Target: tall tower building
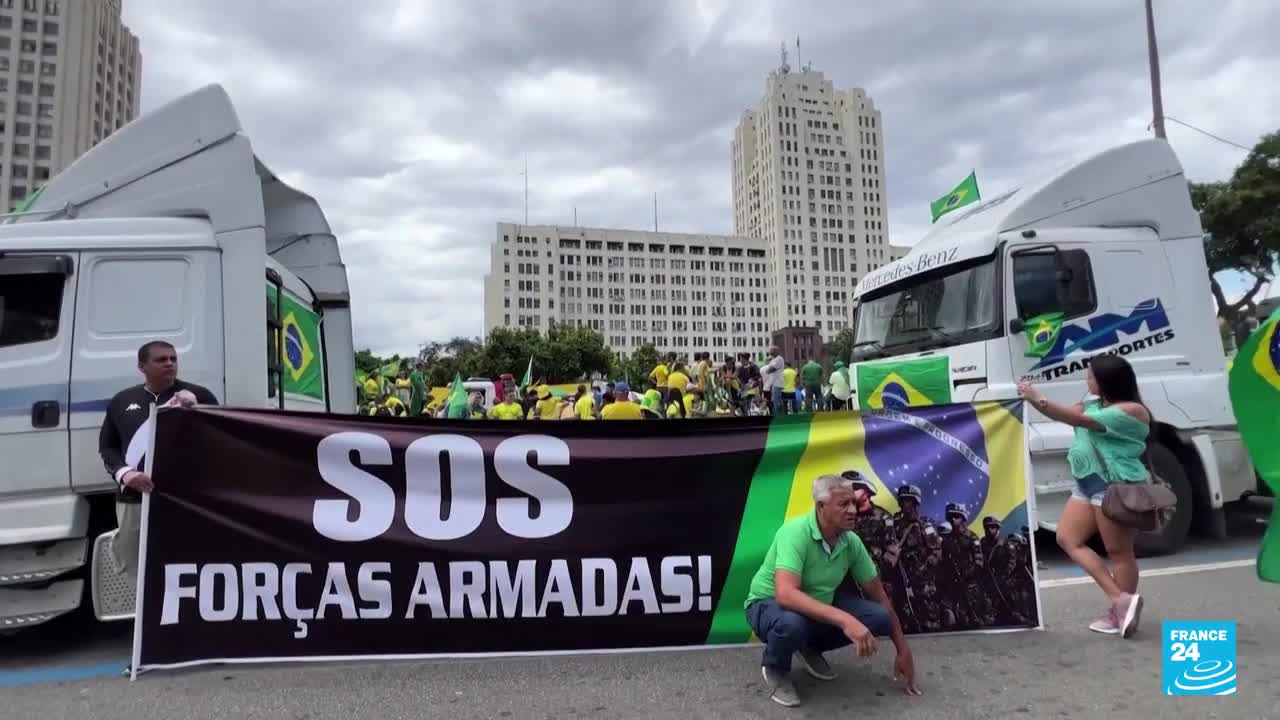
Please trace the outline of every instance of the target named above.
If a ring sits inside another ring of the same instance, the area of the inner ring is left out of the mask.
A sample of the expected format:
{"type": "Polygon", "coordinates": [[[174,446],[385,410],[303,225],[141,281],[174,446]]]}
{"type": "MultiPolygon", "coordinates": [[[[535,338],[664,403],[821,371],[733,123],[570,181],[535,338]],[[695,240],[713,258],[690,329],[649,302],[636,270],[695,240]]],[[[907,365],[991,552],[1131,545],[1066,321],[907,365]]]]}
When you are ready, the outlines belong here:
{"type": "Polygon", "coordinates": [[[0,202],[6,210],[14,207],[94,145],[133,119],[140,110],[141,57],[138,40],[121,21],[122,0],[0,0],[0,202]]]}
{"type": "Polygon", "coordinates": [[[823,74],[806,66],[796,73],[788,66],[784,47],[781,66],[769,73],[764,94],[757,108],[744,112],[730,148],[736,235],[765,241],[772,330],[788,327],[814,327],[828,340],[852,323],[853,291],[861,275],[895,259],[889,246],[884,181],[883,127],[880,113],[864,89],[837,90],[823,74]]]}

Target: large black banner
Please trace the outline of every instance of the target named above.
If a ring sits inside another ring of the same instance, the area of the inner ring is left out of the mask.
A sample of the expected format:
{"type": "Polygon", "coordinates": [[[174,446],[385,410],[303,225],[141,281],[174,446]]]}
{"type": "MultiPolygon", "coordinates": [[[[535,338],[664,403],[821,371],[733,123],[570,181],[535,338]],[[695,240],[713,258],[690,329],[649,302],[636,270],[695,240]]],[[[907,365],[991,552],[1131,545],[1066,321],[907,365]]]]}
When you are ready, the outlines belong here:
{"type": "MultiPolygon", "coordinates": [[[[750,638],[742,608],[747,586],[782,519],[805,511],[805,490],[815,475],[840,467],[862,467],[876,478],[866,444],[919,441],[913,422],[887,425],[873,438],[871,421],[852,412],[785,418],[671,422],[440,422],[208,408],[161,413],[151,463],[157,490],[149,498],[135,665],[141,669],[217,660],[569,651],[661,647],[743,642],[750,638]]],[[[894,577],[931,586],[939,600],[977,592],[988,609],[937,627],[917,622],[914,631],[1036,626],[1038,621],[1030,550],[1016,533],[996,538],[1013,573],[1007,576],[976,567],[947,586],[928,569],[928,540],[936,533],[924,507],[915,541],[885,535],[894,577]],[[901,558],[915,557],[921,568],[899,568],[901,558]]],[[[968,500],[978,508],[997,508],[1005,523],[1026,523],[1020,411],[993,404],[948,407],[991,416],[974,434],[930,407],[910,410],[934,429],[963,442],[933,467],[973,468],[980,453],[990,486],[968,500]],[[997,479],[996,445],[1017,456],[1017,476],[997,479]]]]}

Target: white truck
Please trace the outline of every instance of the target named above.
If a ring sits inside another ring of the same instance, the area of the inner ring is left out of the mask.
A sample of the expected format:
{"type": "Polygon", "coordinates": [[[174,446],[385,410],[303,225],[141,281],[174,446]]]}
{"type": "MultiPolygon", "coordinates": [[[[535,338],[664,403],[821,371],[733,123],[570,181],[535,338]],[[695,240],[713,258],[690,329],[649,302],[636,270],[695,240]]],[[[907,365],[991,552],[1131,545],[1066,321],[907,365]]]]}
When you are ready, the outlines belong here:
{"type": "MultiPolygon", "coordinates": [[[[1225,536],[1224,504],[1241,498],[1257,488],[1253,468],[1236,433],[1203,246],[1204,235],[1179,161],[1165,140],[1148,140],[1115,147],[1007,193],[945,216],[905,257],[867,274],[858,282],[854,361],[859,362],[900,362],[941,355],[948,358],[951,399],[956,402],[1013,398],[1020,379],[1035,379],[1050,400],[1075,404],[1086,394],[1085,377],[1089,358],[1106,352],[1123,354],[1136,369],[1142,395],[1156,421],[1151,457],[1158,479],[1172,486],[1180,501],[1161,531],[1140,535],[1139,551],[1149,554],[1176,551],[1194,522],[1209,535],[1225,536]],[[1062,313],[1058,335],[1029,320],[1052,313],[1062,313]]],[[[1040,527],[1052,530],[1073,484],[1065,456],[1074,436],[1071,428],[1028,409],[1027,435],[1035,493],[1034,516],[1040,527]]],[[[876,406],[876,400],[862,397],[860,404],[876,406]]]]}
{"type": "MultiPolygon", "coordinates": [[[[137,347],[149,340],[166,340],[178,348],[180,378],[208,387],[226,405],[351,413],[355,411],[354,363],[347,277],[335,238],[316,200],[286,185],[258,160],[224,90],[214,84],[184,96],[120,129],[55,177],[28,206],[0,225],[0,633],[36,625],[81,607],[88,596],[93,540],[114,527],[114,486],[98,454],[98,435],[107,402],[117,391],[141,382],[136,359],[137,347]]],[[[110,606],[112,587],[100,587],[92,599],[110,606]]],[[[117,585],[113,589],[131,598],[133,589],[117,585]]]]}

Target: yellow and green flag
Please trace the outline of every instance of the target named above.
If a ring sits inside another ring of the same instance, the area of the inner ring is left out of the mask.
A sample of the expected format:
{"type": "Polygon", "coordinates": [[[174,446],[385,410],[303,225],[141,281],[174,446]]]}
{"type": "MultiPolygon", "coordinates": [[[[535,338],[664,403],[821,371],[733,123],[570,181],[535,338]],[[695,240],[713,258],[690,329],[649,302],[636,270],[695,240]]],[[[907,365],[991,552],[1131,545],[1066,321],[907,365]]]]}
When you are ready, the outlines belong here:
{"type": "Polygon", "coordinates": [[[1064,317],[1063,312],[1052,312],[1039,315],[1029,319],[1025,323],[1025,331],[1027,335],[1028,346],[1024,356],[1034,358],[1043,358],[1053,349],[1061,329],[1064,317]]]}
{"type": "Polygon", "coordinates": [[[969,204],[979,201],[980,197],[976,176],[976,172],[971,172],[969,176],[958,185],[949,193],[931,202],[930,207],[932,222],[936,222],[939,218],[947,213],[969,204]]]}
{"type": "MultiPolygon", "coordinates": [[[[319,326],[321,316],[286,290],[280,293],[280,313],[282,328],[282,340],[279,351],[285,392],[323,401],[325,390],[319,326]]],[[[270,317],[277,317],[277,289],[275,285],[268,283],[266,289],[270,317]]]]}
{"type": "MultiPolygon", "coordinates": [[[[1229,373],[1229,393],[1241,436],[1257,473],[1268,486],[1274,496],[1280,496],[1280,444],[1275,443],[1280,434],[1280,310],[1276,310],[1241,346],[1229,373]]],[[[1258,555],[1257,571],[1263,581],[1280,583],[1280,505],[1274,511],[1258,555]]]]}
{"type": "Polygon", "coordinates": [[[949,359],[946,355],[909,360],[874,363],[859,363],[856,367],[856,389],[859,406],[863,409],[875,409],[946,404],[951,402],[951,389],[949,359]]]}

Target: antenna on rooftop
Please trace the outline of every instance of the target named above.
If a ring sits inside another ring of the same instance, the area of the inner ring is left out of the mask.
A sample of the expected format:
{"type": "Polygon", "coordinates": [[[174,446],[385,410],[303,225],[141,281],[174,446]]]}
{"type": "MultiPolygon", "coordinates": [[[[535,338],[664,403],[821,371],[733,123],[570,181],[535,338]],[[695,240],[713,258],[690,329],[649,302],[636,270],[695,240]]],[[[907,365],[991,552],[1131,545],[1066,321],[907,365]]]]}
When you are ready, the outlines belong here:
{"type": "Polygon", "coordinates": [[[785,44],[785,40],[781,44],[781,58],[780,71],[783,75],[789,73],[790,69],[787,60],[787,50],[785,44]]]}

